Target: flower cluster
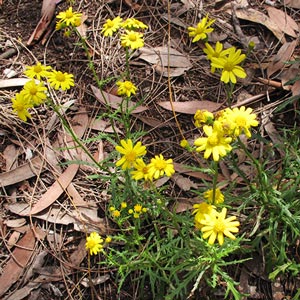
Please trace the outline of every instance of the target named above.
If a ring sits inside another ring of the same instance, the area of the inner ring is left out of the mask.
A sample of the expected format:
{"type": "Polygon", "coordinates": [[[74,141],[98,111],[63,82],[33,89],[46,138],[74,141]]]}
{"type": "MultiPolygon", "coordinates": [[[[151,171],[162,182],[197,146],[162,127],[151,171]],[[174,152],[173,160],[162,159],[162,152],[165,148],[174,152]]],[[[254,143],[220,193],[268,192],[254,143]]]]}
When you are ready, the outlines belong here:
{"type": "Polygon", "coordinates": [[[64,73],[60,71],[56,71],[49,66],[42,65],[39,61],[36,65],[32,66],[26,66],[24,74],[31,79],[26,83],[21,91],[15,95],[15,97],[11,99],[12,103],[13,112],[17,114],[20,119],[26,122],[27,118],[31,118],[29,111],[29,109],[39,105],[43,104],[47,98],[47,89],[44,83],[48,82],[50,86],[57,90],[61,89],[66,90],[70,88],[74,85],[73,75],[68,73],[64,73]]]}
{"type": "Polygon", "coordinates": [[[238,228],[240,224],[237,220],[236,216],[231,216],[226,219],[227,209],[223,207],[220,213],[215,208],[210,205],[206,206],[210,206],[204,210],[200,210],[196,213],[195,218],[195,226],[200,229],[203,234],[203,238],[206,239],[208,238],[208,243],[213,246],[216,238],[221,246],[224,242],[224,235],[233,240],[235,240],[233,233],[237,233],[239,230],[238,228]]]}
{"type": "Polygon", "coordinates": [[[57,16],[58,22],[57,20],[56,26],[56,30],[59,30],[64,29],[68,27],[76,27],[80,26],[82,14],[77,12],[74,12],[71,6],[66,11],[60,12],[57,16]]]}
{"type": "Polygon", "coordinates": [[[192,42],[196,42],[200,40],[204,40],[207,39],[207,34],[212,32],[214,29],[210,27],[215,21],[214,19],[210,20],[209,21],[208,16],[206,16],[198,23],[196,27],[188,27],[189,35],[190,37],[194,37],[193,38],[192,42]]]}
{"type": "Polygon", "coordinates": [[[116,207],[111,205],[109,209],[113,218],[127,217],[132,215],[134,217],[132,218],[138,219],[143,213],[147,213],[148,209],[140,204],[137,204],[132,207],[134,208],[129,208],[128,210],[128,206],[126,202],[122,202],[118,210],[116,207]]]}
{"type": "Polygon", "coordinates": [[[215,116],[209,112],[197,111],[194,117],[196,126],[198,127],[203,125],[204,137],[197,138],[194,142],[197,152],[201,152],[204,151],[204,158],[207,159],[212,156],[214,161],[219,161],[221,157],[226,156],[232,149],[231,143],[241,134],[244,133],[247,137],[251,137],[250,128],[258,126],[258,121],[256,120],[256,116],[251,108],[246,108],[243,106],[239,108],[228,108],[222,111],[215,116]]]}
{"type": "Polygon", "coordinates": [[[208,190],[204,193],[204,197],[207,201],[199,204],[195,204],[193,214],[195,214],[194,220],[196,228],[200,230],[203,234],[203,239],[209,238],[208,242],[210,245],[214,244],[216,238],[221,246],[224,242],[224,235],[228,237],[234,241],[235,237],[232,233],[238,233],[238,227],[240,224],[235,216],[232,216],[226,219],[227,210],[226,208],[222,208],[221,212],[218,212],[216,206],[214,206],[224,202],[224,196],[218,187],[217,189],[208,190]],[[216,205],[213,205],[210,203],[214,203],[216,205]]]}
{"type": "Polygon", "coordinates": [[[165,175],[171,177],[175,172],[172,159],[165,159],[162,154],[156,155],[152,159],[151,157],[150,163],[146,164],[142,158],[146,153],[146,147],[141,144],[143,143],[138,142],[134,145],[131,139],[121,140],[121,145],[117,145],[116,150],[123,156],[116,162],[116,166],[121,166],[123,170],[130,169],[134,169],[130,172],[133,179],[138,180],[152,181],[153,179],[157,179],[165,175]]]}
{"type": "Polygon", "coordinates": [[[105,245],[111,242],[112,240],[113,239],[109,236],[107,236],[105,240],[96,232],[91,232],[90,235],[86,237],[86,241],[85,248],[89,251],[90,255],[95,255],[102,251],[105,245]]]}
{"type": "Polygon", "coordinates": [[[144,46],[144,42],[143,38],[144,34],[141,31],[145,30],[149,27],[142,22],[134,18],[129,18],[123,21],[121,17],[118,16],[113,19],[108,19],[104,24],[101,32],[105,36],[111,36],[119,31],[121,44],[125,48],[130,48],[133,50],[140,48],[144,46]]]}
{"type": "MultiPolygon", "coordinates": [[[[207,55],[207,59],[211,62],[211,72],[214,73],[217,69],[221,71],[221,76],[220,80],[225,83],[229,83],[230,82],[234,84],[237,82],[237,78],[245,78],[247,75],[244,69],[240,65],[246,58],[246,54],[241,54],[241,50],[234,47],[231,47],[227,49],[223,49],[223,44],[218,41],[214,48],[208,43],[206,41],[204,50],[202,51],[207,55]]],[[[198,23],[196,27],[188,27],[189,36],[193,38],[192,42],[196,42],[200,40],[207,40],[207,35],[213,31],[213,28],[209,27],[216,21],[214,20],[209,20],[207,16],[198,23]]]]}

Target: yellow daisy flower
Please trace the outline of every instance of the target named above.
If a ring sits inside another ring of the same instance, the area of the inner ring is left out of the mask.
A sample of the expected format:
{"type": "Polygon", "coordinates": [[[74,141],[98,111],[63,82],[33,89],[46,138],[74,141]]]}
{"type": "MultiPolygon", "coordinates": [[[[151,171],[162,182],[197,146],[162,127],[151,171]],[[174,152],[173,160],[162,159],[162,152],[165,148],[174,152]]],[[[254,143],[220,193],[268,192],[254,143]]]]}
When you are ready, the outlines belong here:
{"type": "Polygon", "coordinates": [[[78,27],[81,23],[81,18],[82,14],[77,12],[73,12],[72,7],[70,7],[66,10],[67,11],[61,12],[57,15],[57,19],[61,19],[57,22],[63,24],[64,24],[67,26],[73,26],[78,27]]]}
{"type": "Polygon", "coordinates": [[[25,122],[27,121],[27,118],[31,118],[31,116],[29,112],[28,111],[29,108],[32,108],[33,105],[25,98],[24,99],[24,94],[22,91],[21,93],[17,93],[14,98],[11,99],[12,103],[13,112],[17,114],[19,118],[25,122]]]}
{"type": "Polygon", "coordinates": [[[149,173],[149,165],[146,165],[142,158],[137,158],[135,162],[134,161],[134,166],[135,170],[131,172],[131,177],[135,180],[139,180],[143,179],[147,181],[148,180],[152,180],[152,179],[149,173]]]}
{"type": "Polygon", "coordinates": [[[121,45],[124,47],[129,47],[134,50],[140,48],[144,46],[143,34],[138,32],[126,30],[126,33],[121,35],[120,40],[121,38],[121,45]]]}
{"type": "Polygon", "coordinates": [[[224,196],[222,192],[221,192],[219,188],[216,188],[215,193],[215,199],[213,199],[213,189],[208,190],[203,193],[204,197],[209,203],[213,203],[217,205],[223,203],[224,201],[224,196]]]}
{"type": "Polygon", "coordinates": [[[226,56],[220,57],[212,57],[211,60],[211,65],[212,67],[222,69],[221,79],[219,79],[225,83],[231,82],[235,84],[237,82],[236,77],[243,78],[245,78],[247,75],[245,71],[239,64],[246,58],[246,54],[241,54],[241,50],[239,48],[237,51],[235,47],[232,47],[228,49],[228,53],[226,56]]]}
{"type": "Polygon", "coordinates": [[[220,157],[222,157],[232,150],[230,143],[233,138],[224,136],[224,132],[223,132],[221,124],[219,121],[215,121],[213,126],[204,125],[203,129],[207,137],[200,137],[194,141],[194,145],[197,146],[196,151],[199,152],[204,151],[204,158],[207,159],[212,155],[214,161],[219,161],[220,157]]]}
{"type": "Polygon", "coordinates": [[[86,241],[85,248],[90,251],[90,255],[98,254],[103,248],[103,240],[100,235],[96,232],[92,232],[86,239],[86,241]]]}
{"type": "Polygon", "coordinates": [[[47,89],[44,85],[42,81],[38,84],[35,83],[35,80],[31,80],[26,83],[23,88],[23,95],[25,99],[26,99],[34,105],[38,105],[44,102],[44,101],[47,97],[46,93],[47,89]]]}
{"type": "MultiPolygon", "coordinates": [[[[230,49],[223,50],[223,44],[218,41],[217,42],[215,46],[215,49],[211,47],[209,43],[205,43],[206,48],[203,49],[203,52],[207,54],[207,59],[211,61],[213,57],[216,58],[224,57],[228,54],[229,50],[230,49]]],[[[214,73],[215,71],[215,67],[211,66],[211,72],[214,73]]]]}
{"type": "Polygon", "coordinates": [[[141,142],[137,142],[137,144],[133,146],[132,139],[127,139],[129,140],[121,140],[121,146],[116,146],[115,148],[119,153],[123,154],[122,158],[116,162],[116,166],[122,166],[123,170],[131,168],[134,164],[137,158],[146,154],[146,147],[142,146],[141,142]]]}
{"type": "Polygon", "coordinates": [[[151,177],[152,178],[157,179],[165,175],[169,177],[171,177],[175,172],[174,168],[173,161],[174,160],[170,159],[165,160],[162,154],[158,155],[155,156],[155,157],[151,159],[151,161],[149,165],[149,173],[151,177]]]}
{"type": "Polygon", "coordinates": [[[205,214],[204,218],[200,222],[203,226],[201,230],[203,234],[203,238],[205,239],[209,238],[208,243],[213,246],[216,238],[221,246],[224,242],[224,235],[228,237],[234,241],[235,237],[232,233],[236,233],[239,231],[238,227],[240,224],[237,220],[236,216],[232,216],[228,218],[226,218],[227,209],[224,207],[220,213],[217,212],[212,214],[205,214]]]}
{"type": "Polygon", "coordinates": [[[142,205],[138,204],[137,203],[134,207],[134,211],[137,213],[141,213],[142,211],[142,207],[143,209],[142,205]]]}
{"type": "Polygon", "coordinates": [[[112,212],[112,216],[116,218],[120,217],[121,213],[119,210],[115,210],[112,212]]]}
{"type": "Polygon", "coordinates": [[[118,16],[112,20],[111,19],[107,19],[103,26],[101,33],[103,33],[104,36],[112,36],[114,32],[115,32],[121,27],[122,19],[122,18],[118,16]]]}
{"type": "Polygon", "coordinates": [[[251,137],[251,133],[249,129],[251,129],[251,127],[255,127],[259,124],[256,118],[256,114],[252,113],[253,109],[248,107],[247,109],[243,106],[239,108],[227,109],[226,108],[223,118],[225,118],[228,122],[232,124],[233,128],[233,133],[235,136],[239,136],[243,131],[247,137],[251,137]]]}
{"type": "Polygon", "coordinates": [[[49,72],[51,69],[51,67],[49,66],[42,65],[39,61],[36,65],[32,66],[26,66],[26,70],[24,72],[25,75],[30,78],[35,79],[41,80],[42,77],[47,77],[49,72]]]}
{"type": "Polygon", "coordinates": [[[208,17],[206,16],[198,23],[196,27],[188,27],[189,35],[190,37],[194,37],[193,38],[192,42],[196,42],[200,40],[204,40],[207,38],[207,34],[212,32],[214,29],[209,27],[216,21],[214,20],[208,20],[208,17]]]}
{"type": "Polygon", "coordinates": [[[61,88],[62,90],[66,90],[72,88],[70,87],[75,85],[74,84],[73,74],[65,73],[67,72],[64,73],[60,71],[53,70],[48,76],[48,80],[50,84],[50,86],[54,88],[55,90],[59,90],[61,88]]]}
{"type": "Polygon", "coordinates": [[[123,81],[119,81],[115,84],[118,86],[117,94],[120,95],[127,95],[125,96],[130,97],[132,93],[134,96],[136,93],[137,88],[131,81],[127,81],[121,82],[123,81]]]}
{"type": "Polygon", "coordinates": [[[144,30],[148,28],[148,26],[142,22],[134,18],[129,18],[124,21],[123,22],[121,25],[123,28],[130,30],[140,29],[144,30]]]}

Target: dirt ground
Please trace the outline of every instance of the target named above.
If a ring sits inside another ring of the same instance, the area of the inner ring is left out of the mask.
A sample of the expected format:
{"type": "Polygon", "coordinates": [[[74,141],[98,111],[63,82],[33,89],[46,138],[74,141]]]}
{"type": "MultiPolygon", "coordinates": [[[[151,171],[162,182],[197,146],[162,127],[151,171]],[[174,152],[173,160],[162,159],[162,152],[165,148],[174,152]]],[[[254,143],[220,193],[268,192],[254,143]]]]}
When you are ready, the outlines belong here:
{"type": "MultiPolygon", "coordinates": [[[[0,228],[1,232],[0,267],[0,298],[8,300],[31,299],[135,299],[135,292],[129,281],[121,292],[117,293],[114,270],[106,270],[94,261],[90,275],[95,280],[91,286],[88,281],[87,260],[84,244],[86,228],[91,228],[103,234],[111,233],[112,225],[105,214],[110,197],[106,192],[107,183],[100,180],[87,181],[86,177],[99,172],[92,167],[82,166],[74,170],[68,168],[66,179],[70,184],[68,191],[58,196],[50,189],[65,168],[56,168],[58,163],[65,163],[71,156],[63,147],[72,145],[68,135],[64,130],[53,112],[44,107],[39,107],[30,121],[25,124],[12,114],[10,100],[21,85],[20,80],[14,85],[0,85],[0,228]],[[42,197],[52,198],[56,202],[36,216],[29,216],[27,210],[42,197]],[[69,201],[70,197],[80,208],[81,216],[77,215],[69,201]],[[70,218],[65,217],[65,211],[71,211],[70,218]]],[[[209,64],[199,45],[191,43],[186,28],[198,22],[200,17],[207,14],[216,19],[215,33],[211,38],[211,43],[220,40],[228,45],[234,45],[246,51],[250,39],[255,42],[256,48],[249,56],[245,65],[248,77],[237,85],[234,95],[234,103],[244,103],[254,108],[259,115],[272,123],[272,128],[262,128],[262,135],[272,143],[276,143],[277,128],[289,128],[300,119],[295,113],[297,102],[291,102],[278,113],[274,110],[292,96],[300,95],[300,86],[293,82],[289,88],[281,86],[292,78],[293,72],[280,72],[284,69],[290,69],[283,62],[299,55],[298,32],[288,18],[289,34],[284,32],[284,40],[279,40],[274,23],[264,24],[259,13],[266,14],[269,7],[275,8],[288,15],[296,24],[300,24],[300,8],[282,5],[279,1],[248,1],[247,11],[254,10],[252,20],[233,12],[237,1],[203,1],[199,0],[171,1],[169,17],[167,0],[126,0],[92,1],[83,0],[73,3],[74,9],[83,12],[86,17],[84,29],[97,74],[102,78],[117,76],[125,69],[124,54],[114,39],[105,39],[101,34],[101,28],[106,19],[120,15],[124,18],[134,16],[149,26],[146,36],[146,46],[150,48],[169,45],[181,53],[190,61],[183,71],[175,66],[172,70],[181,74],[171,77],[174,101],[182,103],[194,100],[209,100],[209,105],[217,105],[220,109],[225,107],[226,92],[215,74],[211,74],[209,64]],[[169,29],[168,18],[172,22],[169,29]]],[[[65,114],[73,127],[87,141],[86,146],[95,156],[108,153],[113,149],[110,144],[96,142],[94,138],[101,132],[110,132],[109,125],[94,121],[104,107],[96,98],[91,85],[95,85],[85,52],[78,45],[76,36],[67,38],[54,30],[55,20],[47,27],[49,35],[33,42],[30,46],[26,45],[41,17],[42,0],[2,0],[0,7],[0,78],[6,81],[8,72],[13,72],[12,78],[20,79],[25,67],[39,61],[58,69],[74,74],[76,85],[72,92],[62,94],[58,101],[70,107],[65,114]]],[[[181,138],[171,110],[164,107],[159,103],[169,101],[168,78],[154,65],[142,59],[138,50],[130,63],[134,81],[138,86],[140,95],[147,110],[140,114],[133,115],[132,130],[141,129],[147,132],[146,141],[158,141],[148,148],[152,155],[163,150],[179,164],[194,164],[194,158],[188,153],[183,153],[179,145],[181,138]]],[[[229,270],[241,284],[251,288],[251,299],[291,299],[300,286],[300,281],[283,276],[273,283],[268,280],[264,271],[257,267],[263,265],[263,259],[259,254],[237,270],[229,270]]],[[[191,106],[187,105],[176,109],[186,139],[193,139],[195,132],[191,106]]],[[[190,202],[191,192],[171,182],[168,196],[190,202]]],[[[224,299],[204,288],[197,299],[224,299]]],[[[280,150],[270,161],[270,167],[280,168],[280,150]]],[[[69,4],[63,1],[56,6],[57,13],[68,8],[69,4]]],[[[109,81],[105,88],[106,92],[114,93],[114,86],[109,81]]],[[[144,299],[152,299],[150,293],[146,290],[144,299]]],[[[193,178],[193,182],[201,183],[201,178],[193,178]]],[[[122,123],[118,129],[122,133],[122,123]]],[[[247,1],[239,1],[245,5],[247,1]]]]}

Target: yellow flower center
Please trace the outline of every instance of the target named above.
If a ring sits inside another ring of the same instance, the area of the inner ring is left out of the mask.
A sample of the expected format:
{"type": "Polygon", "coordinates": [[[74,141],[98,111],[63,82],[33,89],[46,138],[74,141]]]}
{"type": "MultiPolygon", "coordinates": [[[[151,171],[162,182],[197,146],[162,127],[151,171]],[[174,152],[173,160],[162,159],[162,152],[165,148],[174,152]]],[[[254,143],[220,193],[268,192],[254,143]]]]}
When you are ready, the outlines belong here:
{"type": "Polygon", "coordinates": [[[137,41],[137,37],[135,33],[130,33],[128,37],[128,39],[132,42],[133,42],[137,41]]]}
{"type": "Polygon", "coordinates": [[[67,11],[66,14],[66,18],[69,19],[73,18],[74,15],[72,11],[67,11]]]}
{"type": "Polygon", "coordinates": [[[97,243],[94,239],[90,239],[87,244],[87,246],[89,249],[94,248],[97,244],[97,243]]]}
{"type": "Polygon", "coordinates": [[[217,220],[214,226],[214,230],[217,232],[225,232],[223,231],[227,228],[226,227],[223,220],[217,220]]]}
{"type": "Polygon", "coordinates": [[[141,212],[142,210],[142,206],[140,205],[135,205],[134,207],[134,211],[137,212],[141,212]]]}
{"type": "Polygon", "coordinates": [[[155,163],[155,168],[158,170],[164,170],[167,166],[167,165],[166,161],[162,160],[157,160],[155,163]]]}
{"type": "Polygon", "coordinates": [[[131,82],[126,82],[125,81],[124,86],[126,90],[131,90],[133,86],[131,82]]]}
{"type": "Polygon", "coordinates": [[[219,139],[217,135],[218,134],[214,134],[209,137],[208,138],[208,144],[212,146],[215,146],[219,144],[219,139]]]}
{"type": "Polygon", "coordinates": [[[31,95],[36,95],[38,90],[34,85],[33,87],[31,87],[29,91],[31,95]]]}
{"type": "Polygon", "coordinates": [[[66,79],[65,75],[61,72],[58,72],[55,77],[55,79],[59,82],[64,82],[66,79]]]}
{"type": "Polygon", "coordinates": [[[42,72],[42,67],[40,65],[36,65],[36,67],[35,65],[33,69],[35,73],[39,73],[42,72]]]}
{"type": "Polygon", "coordinates": [[[235,64],[232,63],[227,61],[224,65],[224,70],[228,71],[228,72],[232,71],[235,65],[235,64]]]}
{"type": "Polygon", "coordinates": [[[235,120],[235,123],[240,127],[245,127],[247,123],[247,121],[245,117],[243,116],[237,116],[235,120]]]}
{"type": "Polygon", "coordinates": [[[135,151],[132,151],[128,152],[125,156],[126,160],[130,162],[132,162],[136,160],[136,153],[135,151]]]}

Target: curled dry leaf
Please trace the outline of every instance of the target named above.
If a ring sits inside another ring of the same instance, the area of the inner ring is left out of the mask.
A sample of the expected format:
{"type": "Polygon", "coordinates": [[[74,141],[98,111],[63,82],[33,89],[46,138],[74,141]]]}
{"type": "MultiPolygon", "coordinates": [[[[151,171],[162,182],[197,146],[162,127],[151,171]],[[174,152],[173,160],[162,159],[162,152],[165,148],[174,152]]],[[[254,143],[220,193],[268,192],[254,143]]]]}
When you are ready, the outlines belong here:
{"type": "MultiPolygon", "coordinates": [[[[263,13],[251,8],[246,8],[248,9],[236,9],[235,12],[238,18],[241,19],[246,20],[264,25],[266,27],[275,35],[278,40],[284,43],[285,42],[284,33],[285,33],[284,28],[279,28],[277,24],[271,19],[266,15],[263,13]]],[[[232,12],[230,8],[227,12],[230,13],[232,12]]]]}
{"type": "Polygon", "coordinates": [[[284,43],[277,53],[273,58],[267,69],[267,76],[269,77],[273,74],[280,70],[281,70],[286,66],[286,62],[290,60],[292,55],[294,52],[295,48],[298,43],[298,40],[294,40],[293,42],[288,42],[284,43]]]}
{"type": "MultiPolygon", "coordinates": [[[[173,107],[175,112],[190,114],[195,114],[197,110],[206,110],[210,112],[214,112],[220,109],[222,105],[223,104],[213,102],[205,100],[201,101],[195,100],[194,101],[178,102],[173,102],[173,107]]],[[[172,106],[170,102],[169,101],[165,101],[163,102],[159,102],[158,104],[162,107],[168,110],[173,111],[172,106]]]]}
{"type": "Polygon", "coordinates": [[[285,0],[284,3],[284,5],[292,8],[296,8],[300,9],[300,1],[298,0],[285,0]]]}
{"type": "Polygon", "coordinates": [[[284,11],[278,9],[274,7],[267,7],[268,14],[270,18],[283,32],[292,37],[297,38],[299,30],[299,28],[296,22],[284,11]]]}
{"type": "Polygon", "coordinates": [[[156,71],[166,77],[171,76],[169,77],[174,77],[182,75],[186,71],[192,67],[192,63],[190,61],[187,56],[172,48],[168,48],[166,45],[161,47],[150,48],[144,47],[138,50],[140,54],[139,58],[151,64],[153,64],[156,71]],[[168,74],[168,65],[169,67],[170,74],[168,74]]]}

